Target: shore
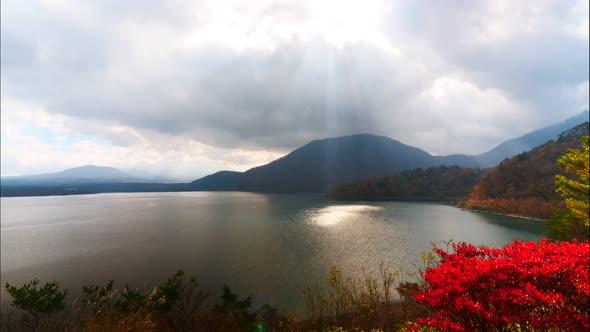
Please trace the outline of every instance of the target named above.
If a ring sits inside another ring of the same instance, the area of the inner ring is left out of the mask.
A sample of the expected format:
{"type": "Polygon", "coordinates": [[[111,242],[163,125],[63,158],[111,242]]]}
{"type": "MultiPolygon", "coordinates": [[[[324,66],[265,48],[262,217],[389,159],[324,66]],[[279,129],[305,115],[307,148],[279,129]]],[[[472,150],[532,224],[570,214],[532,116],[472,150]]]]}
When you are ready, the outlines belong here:
{"type": "Polygon", "coordinates": [[[546,223],[547,219],[543,219],[526,216],[514,214],[504,213],[485,210],[469,209],[470,208],[461,207],[454,205],[455,207],[465,211],[469,211],[476,212],[492,214],[496,215],[507,216],[509,217],[523,219],[537,221],[542,221],[546,223]]]}

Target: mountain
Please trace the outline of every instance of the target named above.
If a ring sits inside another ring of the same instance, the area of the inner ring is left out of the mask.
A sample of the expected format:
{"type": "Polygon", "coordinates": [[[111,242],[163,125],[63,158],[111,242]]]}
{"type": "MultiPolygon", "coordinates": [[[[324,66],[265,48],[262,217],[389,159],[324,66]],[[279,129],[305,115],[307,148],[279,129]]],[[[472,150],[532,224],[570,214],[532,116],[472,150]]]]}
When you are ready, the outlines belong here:
{"type": "Polygon", "coordinates": [[[519,137],[505,141],[491,150],[479,155],[473,155],[457,154],[446,156],[435,156],[436,164],[453,165],[460,165],[466,167],[486,168],[495,166],[505,159],[516,155],[520,153],[541,145],[550,140],[555,140],[561,133],[582,123],[588,120],[589,114],[588,109],[561,122],[536,130],[519,137]]]}
{"type": "Polygon", "coordinates": [[[337,184],[347,181],[365,178],[369,175],[374,176],[383,176],[401,170],[432,166],[433,162],[431,155],[424,151],[401,143],[388,137],[361,134],[313,141],[285,156],[264,166],[254,168],[245,172],[240,182],[240,186],[246,190],[267,192],[271,191],[288,192],[325,192],[337,184]]]}
{"type": "Polygon", "coordinates": [[[126,173],[111,167],[107,167],[91,165],[87,165],[68,169],[60,172],[32,175],[1,177],[2,186],[29,185],[63,185],[87,183],[112,183],[135,182],[143,182],[142,179],[133,177],[126,173]]]}
{"type": "Polygon", "coordinates": [[[562,156],[567,153],[568,149],[578,149],[582,147],[581,140],[582,136],[588,135],[590,123],[586,122],[560,134],[556,140],[551,140],[540,146],[504,161],[489,171],[478,183],[465,201],[460,202],[460,206],[471,209],[505,213],[544,219],[549,218],[553,212],[562,206],[564,200],[556,193],[555,180],[555,175],[564,174],[564,170],[556,165],[556,161],[562,156]]]}
{"type": "Polygon", "coordinates": [[[365,178],[369,176],[384,176],[401,170],[432,166],[434,164],[432,156],[423,150],[403,144],[388,137],[365,134],[354,135],[313,141],[266,165],[253,168],[241,174],[221,172],[193,182],[195,190],[236,190],[262,192],[325,192],[335,185],[345,181],[350,181],[365,178]]]}
{"type": "Polygon", "coordinates": [[[141,178],[132,176],[115,168],[90,165],[88,165],[65,170],[60,172],[34,175],[1,177],[0,196],[5,197],[30,196],[63,195],[128,192],[166,192],[189,191],[193,190],[189,183],[153,183],[141,178]]]}
{"type": "Polygon", "coordinates": [[[65,170],[60,172],[40,175],[35,176],[38,178],[62,178],[85,179],[106,179],[129,178],[130,176],[126,173],[119,170],[111,167],[107,167],[91,165],[86,165],[65,170]]]}
{"type": "Polygon", "coordinates": [[[311,142],[295,150],[289,154],[268,164],[253,168],[243,173],[225,171],[216,173],[192,182],[193,190],[233,190],[263,192],[327,192],[336,186],[345,182],[390,175],[399,171],[445,165],[478,168],[492,167],[507,158],[556,138],[563,131],[587,120],[588,112],[586,111],[563,122],[544,128],[505,142],[485,153],[473,156],[458,154],[446,156],[433,156],[425,151],[407,145],[387,137],[363,134],[317,140],[311,142]]]}
{"type": "Polygon", "coordinates": [[[543,144],[549,140],[555,140],[561,133],[582,123],[589,120],[589,112],[586,110],[562,122],[531,132],[519,137],[504,142],[488,152],[481,154],[475,157],[480,167],[491,167],[497,165],[504,159],[532,149],[543,144]]]}
{"type": "Polygon", "coordinates": [[[457,166],[439,166],[426,169],[417,169],[401,172],[385,177],[379,177],[342,184],[327,194],[326,198],[341,200],[412,200],[445,201],[463,199],[468,195],[479,181],[483,172],[479,169],[461,167],[457,166]]]}

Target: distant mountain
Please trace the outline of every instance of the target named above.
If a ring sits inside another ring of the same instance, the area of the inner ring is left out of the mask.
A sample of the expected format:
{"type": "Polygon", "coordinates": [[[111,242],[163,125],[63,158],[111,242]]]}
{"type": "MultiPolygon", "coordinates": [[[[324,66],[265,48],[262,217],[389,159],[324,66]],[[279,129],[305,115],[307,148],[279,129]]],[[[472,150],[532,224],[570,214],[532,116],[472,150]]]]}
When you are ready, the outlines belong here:
{"type": "Polygon", "coordinates": [[[60,172],[40,175],[37,176],[37,178],[66,178],[89,179],[106,179],[127,178],[131,177],[128,174],[112,167],[108,167],[91,165],[86,165],[65,170],[60,172]]]}
{"type": "Polygon", "coordinates": [[[487,152],[475,157],[480,167],[491,167],[497,165],[506,158],[511,157],[525,151],[527,151],[543,144],[549,140],[555,140],[561,133],[582,123],[588,121],[590,113],[586,110],[562,122],[537,130],[516,138],[506,141],[495,148],[487,152]]]}
{"type": "Polygon", "coordinates": [[[112,183],[135,182],[143,182],[142,179],[133,177],[115,168],[91,165],[87,165],[69,169],[59,172],[34,175],[13,176],[0,178],[3,186],[26,185],[58,185],[62,184],[67,185],[71,184],[94,183],[112,183]]]}
{"type": "Polygon", "coordinates": [[[527,151],[541,145],[550,140],[555,140],[561,133],[582,123],[588,121],[589,112],[586,110],[559,123],[542,128],[513,139],[504,142],[491,150],[479,155],[473,155],[457,154],[446,156],[435,156],[436,164],[453,165],[458,165],[466,167],[486,168],[496,166],[505,159],[516,155],[524,151],[527,151]]]}
{"type": "Polygon", "coordinates": [[[564,170],[556,165],[556,161],[571,148],[581,149],[581,136],[588,135],[590,123],[586,122],[560,134],[556,140],[549,141],[544,144],[529,151],[523,152],[509,159],[502,162],[497,166],[491,169],[478,183],[470,194],[467,200],[461,202],[460,206],[472,209],[520,215],[525,216],[544,219],[549,218],[553,212],[563,204],[563,199],[556,193],[555,180],[555,175],[564,174],[564,170]]]}
{"type": "Polygon", "coordinates": [[[188,183],[154,183],[141,178],[131,176],[127,173],[114,168],[90,165],[86,165],[55,173],[5,177],[1,177],[0,196],[5,197],[30,196],[65,195],[93,194],[98,193],[139,192],[173,192],[194,190],[188,183]]]}
{"type": "Polygon", "coordinates": [[[479,168],[492,167],[507,158],[556,138],[563,131],[587,120],[588,112],[586,111],[561,123],[540,129],[520,137],[507,141],[490,151],[480,155],[472,156],[459,154],[447,156],[433,156],[425,151],[407,145],[387,137],[363,134],[317,140],[311,142],[283,157],[263,166],[256,167],[242,173],[224,171],[207,176],[192,183],[195,190],[234,190],[264,192],[327,192],[342,183],[375,177],[383,177],[400,171],[444,165],[479,168]]]}

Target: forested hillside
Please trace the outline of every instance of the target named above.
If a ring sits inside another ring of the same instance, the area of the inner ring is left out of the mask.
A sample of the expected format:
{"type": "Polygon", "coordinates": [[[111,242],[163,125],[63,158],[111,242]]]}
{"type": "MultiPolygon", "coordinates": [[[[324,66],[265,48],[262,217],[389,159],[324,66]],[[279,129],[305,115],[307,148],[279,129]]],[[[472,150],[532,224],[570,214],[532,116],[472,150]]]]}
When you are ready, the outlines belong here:
{"type": "Polygon", "coordinates": [[[337,187],[326,196],[330,198],[344,200],[452,200],[465,198],[471,191],[473,187],[480,179],[482,172],[478,169],[455,166],[449,167],[443,166],[424,169],[417,169],[398,173],[388,176],[347,183],[337,187]]]}
{"type": "Polygon", "coordinates": [[[581,149],[581,137],[588,134],[589,123],[586,122],[561,134],[557,140],[548,142],[543,145],[504,161],[489,171],[473,189],[467,200],[460,202],[460,206],[471,209],[512,214],[544,219],[549,218],[553,212],[563,206],[563,199],[556,193],[555,180],[555,175],[565,173],[555,162],[571,148],[581,149]]]}

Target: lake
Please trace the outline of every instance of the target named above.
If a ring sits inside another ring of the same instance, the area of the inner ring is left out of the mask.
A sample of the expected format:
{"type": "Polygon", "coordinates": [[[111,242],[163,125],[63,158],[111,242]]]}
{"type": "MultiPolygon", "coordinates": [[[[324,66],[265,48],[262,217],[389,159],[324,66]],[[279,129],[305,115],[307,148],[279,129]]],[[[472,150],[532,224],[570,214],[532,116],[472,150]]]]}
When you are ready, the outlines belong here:
{"type": "Polygon", "coordinates": [[[317,195],[274,195],[234,192],[190,192],[186,193],[156,193],[106,194],[69,196],[1,198],[1,281],[20,284],[37,276],[43,281],[57,280],[75,294],[80,291],[82,284],[103,283],[113,278],[120,287],[126,283],[139,287],[162,282],[179,268],[197,276],[200,284],[217,298],[224,282],[241,295],[252,294],[256,307],[267,302],[301,315],[303,288],[316,281],[323,281],[331,266],[338,266],[345,275],[360,276],[377,270],[380,263],[414,273],[422,252],[431,249],[430,243],[449,239],[493,246],[501,246],[514,240],[537,240],[545,229],[545,223],[461,210],[443,204],[400,202],[352,202],[341,203],[323,200],[317,195]]]}

